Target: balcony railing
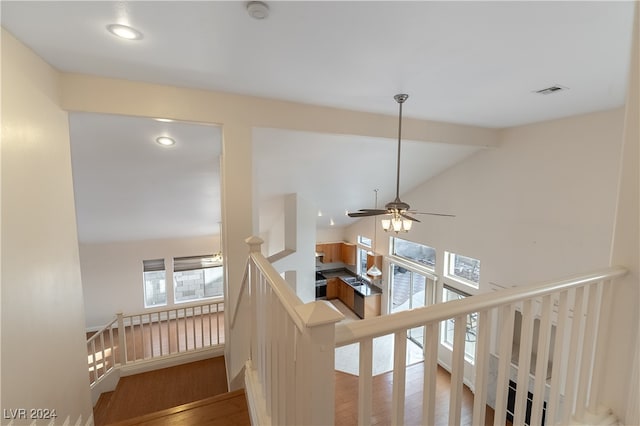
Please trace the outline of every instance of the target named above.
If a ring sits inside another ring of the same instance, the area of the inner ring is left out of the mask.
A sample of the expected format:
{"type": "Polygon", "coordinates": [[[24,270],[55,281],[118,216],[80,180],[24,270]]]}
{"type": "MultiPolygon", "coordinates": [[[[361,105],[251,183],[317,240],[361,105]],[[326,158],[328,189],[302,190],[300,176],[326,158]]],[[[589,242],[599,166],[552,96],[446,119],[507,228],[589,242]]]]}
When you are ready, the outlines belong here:
{"type": "Polygon", "coordinates": [[[151,310],[144,313],[132,314],[119,314],[107,325],[90,337],[87,341],[89,376],[91,387],[96,384],[115,368],[140,362],[160,359],[205,349],[224,344],[224,299],[212,299],[198,304],[190,304],[177,307],[151,310]]]}
{"type": "Polygon", "coordinates": [[[491,395],[495,408],[494,425],[505,425],[510,379],[527,392],[516,392],[513,424],[524,424],[527,413],[527,396],[533,394],[528,424],[540,424],[546,401],[546,424],[567,424],[572,419],[582,419],[586,411],[594,411],[599,401],[602,360],[598,348],[599,330],[606,329],[608,301],[614,280],[627,272],[622,268],[610,268],[559,280],[512,288],[365,320],[336,324],[344,317],[326,301],[319,301],[303,304],[287,284],[260,252],[261,240],[255,237],[248,240],[251,248],[246,278],[241,291],[243,317],[251,318],[251,353],[246,370],[246,388],[254,424],[302,424],[315,425],[334,424],[334,348],[348,344],[359,343],[358,425],[371,424],[373,338],[394,334],[394,358],[391,424],[404,425],[407,330],[424,326],[424,369],[422,403],[422,424],[434,424],[436,375],[441,324],[451,319],[455,320],[451,369],[451,388],[449,406],[449,425],[460,425],[462,391],[465,365],[464,355],[467,315],[477,316],[478,327],[473,379],[474,389],[473,424],[484,424],[491,377],[495,382],[495,395],[491,395]],[[512,349],[514,345],[514,318],[517,310],[522,316],[519,332],[519,358],[512,365],[512,349]],[[550,358],[554,361],[550,377],[548,366],[550,358]],[[537,355],[532,363],[532,350],[535,346],[537,355]]]}

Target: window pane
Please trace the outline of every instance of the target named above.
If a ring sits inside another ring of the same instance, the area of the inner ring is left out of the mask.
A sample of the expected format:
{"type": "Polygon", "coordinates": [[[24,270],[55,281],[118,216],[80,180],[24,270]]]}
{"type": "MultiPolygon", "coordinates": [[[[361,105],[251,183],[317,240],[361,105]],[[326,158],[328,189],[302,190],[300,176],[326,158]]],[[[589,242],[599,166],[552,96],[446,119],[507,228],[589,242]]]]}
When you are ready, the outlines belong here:
{"type": "Polygon", "coordinates": [[[411,273],[406,269],[400,266],[394,264],[392,267],[392,279],[391,283],[392,293],[392,302],[391,311],[392,313],[408,309],[410,295],[411,273]]]}
{"type": "Polygon", "coordinates": [[[401,238],[393,238],[393,254],[419,263],[432,269],[435,267],[436,253],[434,248],[424,245],[400,239],[401,238]]]}
{"type": "Polygon", "coordinates": [[[358,248],[358,260],[357,273],[361,275],[365,275],[366,274],[367,266],[367,250],[360,248],[358,248]]]}
{"type": "Polygon", "coordinates": [[[158,306],[162,306],[167,304],[166,284],[165,277],[165,271],[164,270],[160,271],[143,272],[144,287],[145,305],[146,308],[158,306]]]}
{"type": "Polygon", "coordinates": [[[214,268],[198,269],[194,270],[174,272],[174,295],[176,303],[192,301],[223,295],[222,267],[216,267],[214,268]]]}
{"type": "Polygon", "coordinates": [[[456,279],[460,282],[478,288],[480,279],[480,260],[469,257],[446,252],[448,266],[446,275],[451,278],[456,279]]]}
{"type": "MultiPolygon", "coordinates": [[[[477,329],[477,312],[467,315],[465,337],[465,357],[469,362],[473,363],[475,358],[475,353],[477,329]]],[[[441,342],[451,349],[453,348],[455,319],[450,319],[442,323],[441,342]]],[[[443,302],[446,302],[461,299],[467,297],[465,294],[446,287],[443,290],[443,302]]]]}
{"type": "Polygon", "coordinates": [[[371,248],[372,246],[372,241],[371,239],[364,236],[358,236],[358,243],[368,248],[371,248]]]}

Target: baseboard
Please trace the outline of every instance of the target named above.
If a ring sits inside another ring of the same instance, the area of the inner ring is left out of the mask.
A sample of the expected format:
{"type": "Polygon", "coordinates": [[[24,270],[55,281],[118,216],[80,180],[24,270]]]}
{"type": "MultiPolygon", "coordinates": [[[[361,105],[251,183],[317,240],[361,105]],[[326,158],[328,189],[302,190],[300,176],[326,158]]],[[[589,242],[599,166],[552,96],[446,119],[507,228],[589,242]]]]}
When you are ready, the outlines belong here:
{"type": "Polygon", "coordinates": [[[247,361],[245,365],[245,392],[247,400],[247,404],[252,425],[256,425],[267,426],[272,424],[271,418],[267,412],[265,402],[266,400],[261,390],[260,383],[256,372],[251,365],[251,361],[247,361]]]}
{"type": "Polygon", "coordinates": [[[171,367],[224,355],[224,345],[202,349],[182,354],[174,354],[126,365],[121,367],[121,377],[129,376],[159,369],[171,367]]]}

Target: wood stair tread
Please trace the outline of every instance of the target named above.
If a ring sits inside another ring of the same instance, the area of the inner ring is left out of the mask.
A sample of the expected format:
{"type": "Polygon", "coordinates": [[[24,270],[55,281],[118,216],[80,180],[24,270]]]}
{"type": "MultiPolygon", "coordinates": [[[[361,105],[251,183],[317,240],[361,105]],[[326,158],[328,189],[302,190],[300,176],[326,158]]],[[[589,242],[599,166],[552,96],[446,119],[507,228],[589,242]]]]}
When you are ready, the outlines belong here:
{"type": "Polygon", "coordinates": [[[109,407],[113,396],[116,391],[112,391],[108,392],[105,392],[101,394],[93,409],[94,417],[94,423],[100,425],[106,422],[109,411],[109,407]]]}
{"type": "Polygon", "coordinates": [[[110,424],[114,426],[152,425],[165,425],[184,424],[187,419],[190,424],[209,425],[249,425],[250,423],[244,388],[189,403],[147,414],[134,418],[110,424]]]}

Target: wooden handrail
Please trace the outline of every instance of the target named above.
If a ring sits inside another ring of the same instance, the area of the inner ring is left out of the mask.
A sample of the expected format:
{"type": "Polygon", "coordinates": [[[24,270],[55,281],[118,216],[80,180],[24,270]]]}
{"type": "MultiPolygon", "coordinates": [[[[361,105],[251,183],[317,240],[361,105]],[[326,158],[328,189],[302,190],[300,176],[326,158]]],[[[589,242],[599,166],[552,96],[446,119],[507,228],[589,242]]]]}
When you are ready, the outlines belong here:
{"type": "Polygon", "coordinates": [[[373,318],[369,320],[352,322],[336,325],[336,347],[344,346],[361,340],[365,338],[382,336],[401,330],[438,322],[480,311],[522,301],[529,298],[539,297],[600,281],[613,279],[625,275],[628,271],[622,267],[611,267],[584,274],[574,275],[561,280],[547,281],[535,284],[510,288],[496,292],[486,293],[471,297],[444,303],[438,303],[433,305],[373,318]]]}

